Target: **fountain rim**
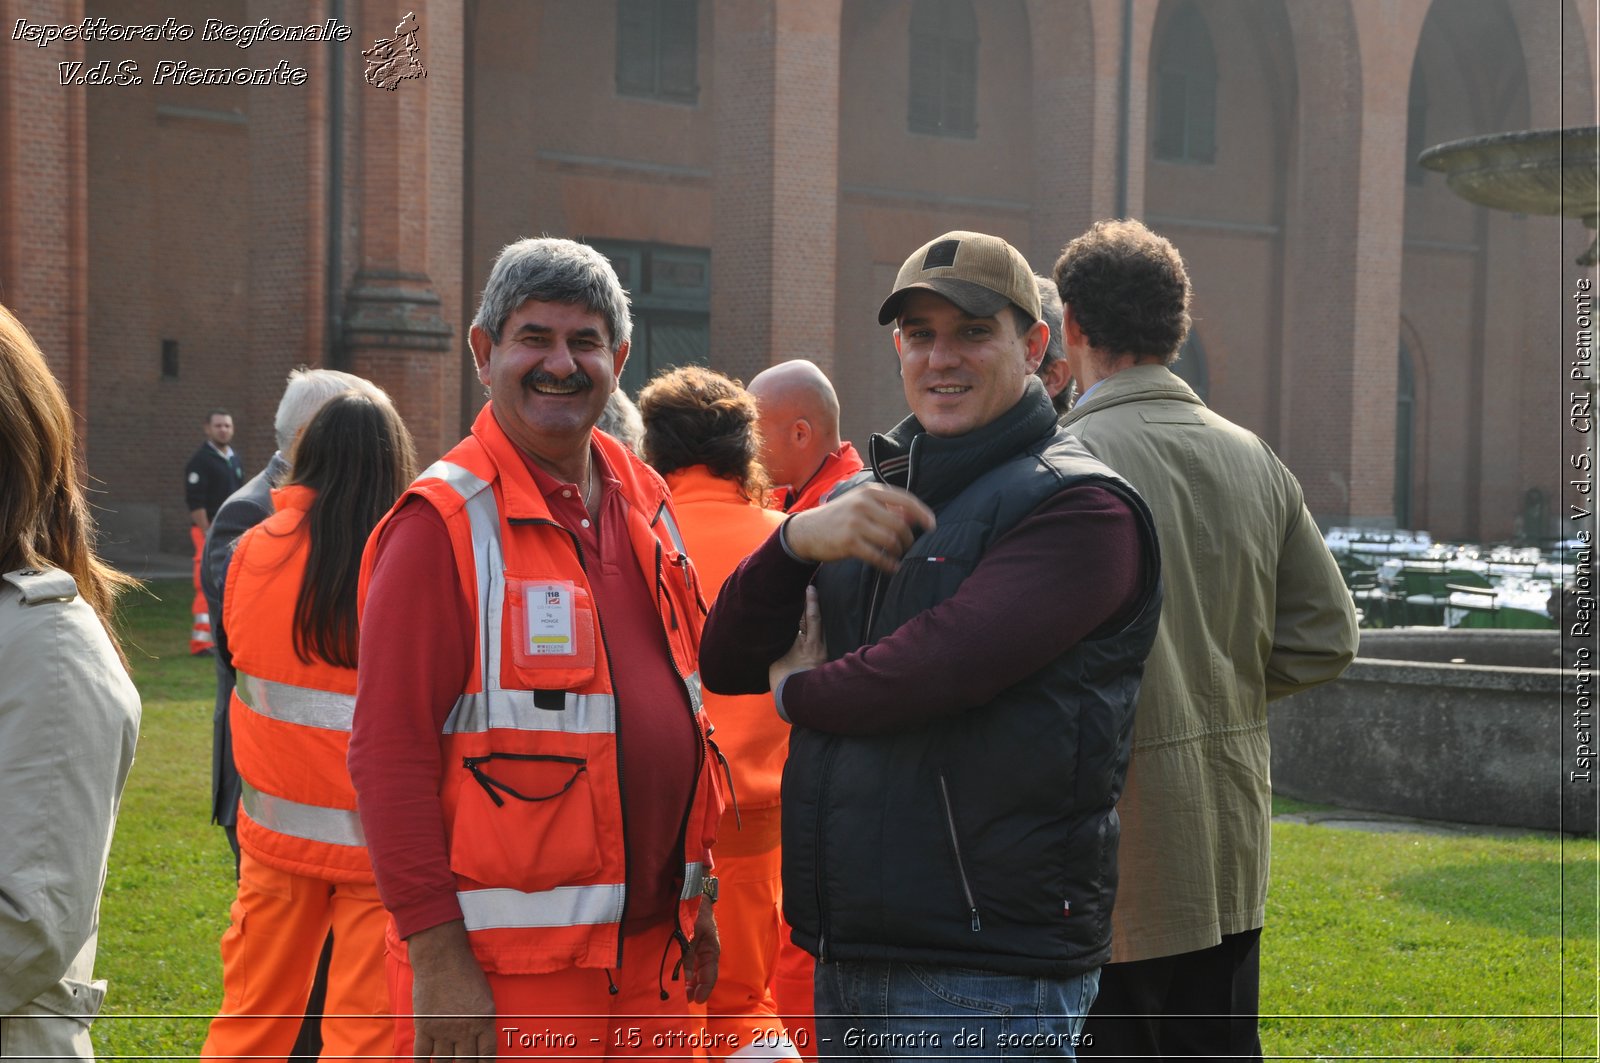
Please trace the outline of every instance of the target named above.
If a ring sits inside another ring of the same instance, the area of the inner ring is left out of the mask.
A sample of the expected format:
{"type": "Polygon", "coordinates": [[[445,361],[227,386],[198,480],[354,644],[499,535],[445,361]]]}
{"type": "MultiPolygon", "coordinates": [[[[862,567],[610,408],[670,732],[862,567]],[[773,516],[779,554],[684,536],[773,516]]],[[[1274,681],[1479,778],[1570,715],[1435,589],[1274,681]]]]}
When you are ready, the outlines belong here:
{"type": "Polygon", "coordinates": [[[1595,146],[1596,152],[1600,155],[1600,124],[1554,128],[1546,128],[1475,135],[1446,142],[1426,148],[1418,157],[1418,164],[1436,172],[1449,173],[1448,159],[1474,150],[1504,148],[1518,143],[1564,141],[1588,138],[1595,146]]]}

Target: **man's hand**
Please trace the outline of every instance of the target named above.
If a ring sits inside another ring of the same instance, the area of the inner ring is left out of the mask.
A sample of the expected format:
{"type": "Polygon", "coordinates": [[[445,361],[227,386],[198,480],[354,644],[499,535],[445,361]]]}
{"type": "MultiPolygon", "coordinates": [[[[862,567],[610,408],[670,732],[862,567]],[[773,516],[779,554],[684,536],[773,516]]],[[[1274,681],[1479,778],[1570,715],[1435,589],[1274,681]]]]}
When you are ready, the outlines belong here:
{"type": "Polygon", "coordinates": [[[784,655],[769,666],[769,690],[776,692],[784,678],[794,672],[815,667],[827,661],[824,637],[817,592],[814,586],[808,586],[805,591],[806,601],[800,626],[795,642],[784,655]]]}
{"type": "Polygon", "coordinates": [[[494,1000],[486,978],[469,947],[463,921],[458,920],[417,932],[407,939],[410,962],[414,972],[413,1001],[415,1038],[413,1060],[417,1063],[446,1063],[453,1060],[492,1058],[496,1055],[494,1000]]]}
{"type": "Polygon", "coordinates": [[[937,521],[932,511],[909,491],[883,484],[869,482],[821,506],[792,516],[784,527],[785,540],[790,550],[801,559],[812,562],[834,561],[853,557],[891,574],[898,569],[900,559],[919,533],[932,529],[937,521]]]}
{"type": "Polygon", "coordinates": [[[684,958],[686,995],[689,1003],[702,1004],[708,1001],[717,979],[720,945],[713,909],[715,905],[708,899],[702,899],[696,919],[694,934],[684,958]]]}

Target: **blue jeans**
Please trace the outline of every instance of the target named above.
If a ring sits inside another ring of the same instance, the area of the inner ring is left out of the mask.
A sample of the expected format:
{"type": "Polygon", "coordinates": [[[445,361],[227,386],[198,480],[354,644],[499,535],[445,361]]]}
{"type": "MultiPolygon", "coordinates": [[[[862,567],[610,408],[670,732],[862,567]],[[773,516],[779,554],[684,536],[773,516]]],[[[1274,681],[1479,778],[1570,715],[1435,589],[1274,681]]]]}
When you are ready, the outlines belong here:
{"type": "Polygon", "coordinates": [[[1098,990],[1099,969],[1069,978],[1046,978],[965,968],[878,961],[819,962],[815,977],[817,1050],[822,1058],[908,1060],[948,1057],[971,1059],[1075,1059],[1084,1020],[1098,990]]]}

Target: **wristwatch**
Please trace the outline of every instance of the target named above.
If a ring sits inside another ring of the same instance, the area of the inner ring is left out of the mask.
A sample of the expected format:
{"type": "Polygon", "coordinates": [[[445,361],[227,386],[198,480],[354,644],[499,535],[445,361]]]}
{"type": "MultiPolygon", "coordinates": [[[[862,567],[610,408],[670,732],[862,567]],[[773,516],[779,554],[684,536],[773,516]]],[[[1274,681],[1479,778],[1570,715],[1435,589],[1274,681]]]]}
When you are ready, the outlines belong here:
{"type": "Polygon", "coordinates": [[[719,888],[718,878],[714,875],[708,875],[704,877],[701,893],[702,897],[712,903],[716,902],[718,898],[719,888]]]}

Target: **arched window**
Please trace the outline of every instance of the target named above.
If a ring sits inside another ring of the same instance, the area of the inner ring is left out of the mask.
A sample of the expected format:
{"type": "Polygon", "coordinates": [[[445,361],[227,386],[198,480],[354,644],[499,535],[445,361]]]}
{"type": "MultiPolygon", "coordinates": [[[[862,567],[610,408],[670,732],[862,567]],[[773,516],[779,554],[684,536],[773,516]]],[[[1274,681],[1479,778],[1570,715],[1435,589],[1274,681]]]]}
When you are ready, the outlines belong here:
{"type": "Polygon", "coordinates": [[[618,94],[694,104],[698,96],[697,65],[697,0],[617,0],[616,86],[618,94]]]}
{"type": "Polygon", "coordinates": [[[1187,383],[1203,401],[1208,401],[1209,381],[1207,361],[1203,346],[1195,334],[1191,331],[1181,348],[1178,360],[1170,366],[1172,372],[1187,383]]]}
{"type": "Polygon", "coordinates": [[[1415,382],[1412,358],[1402,338],[1398,350],[1398,369],[1396,399],[1396,422],[1394,446],[1394,514],[1397,528],[1411,528],[1412,512],[1411,508],[1414,431],[1415,382]]]}
{"type": "Polygon", "coordinates": [[[970,0],[915,0],[911,13],[908,125],[912,132],[949,136],[975,137],[978,39],[976,19],[970,0]]]}
{"type": "Polygon", "coordinates": [[[1206,21],[1194,4],[1186,1],[1173,12],[1162,31],[1156,65],[1155,155],[1160,160],[1205,163],[1214,162],[1217,76],[1216,56],[1206,21]]]}
{"type": "Polygon", "coordinates": [[[1428,105],[1427,85],[1419,55],[1414,61],[1409,90],[1405,170],[1407,182],[1411,184],[1423,184],[1426,172],[1417,162],[1418,156],[1426,147],[1426,116],[1428,105]]]}

